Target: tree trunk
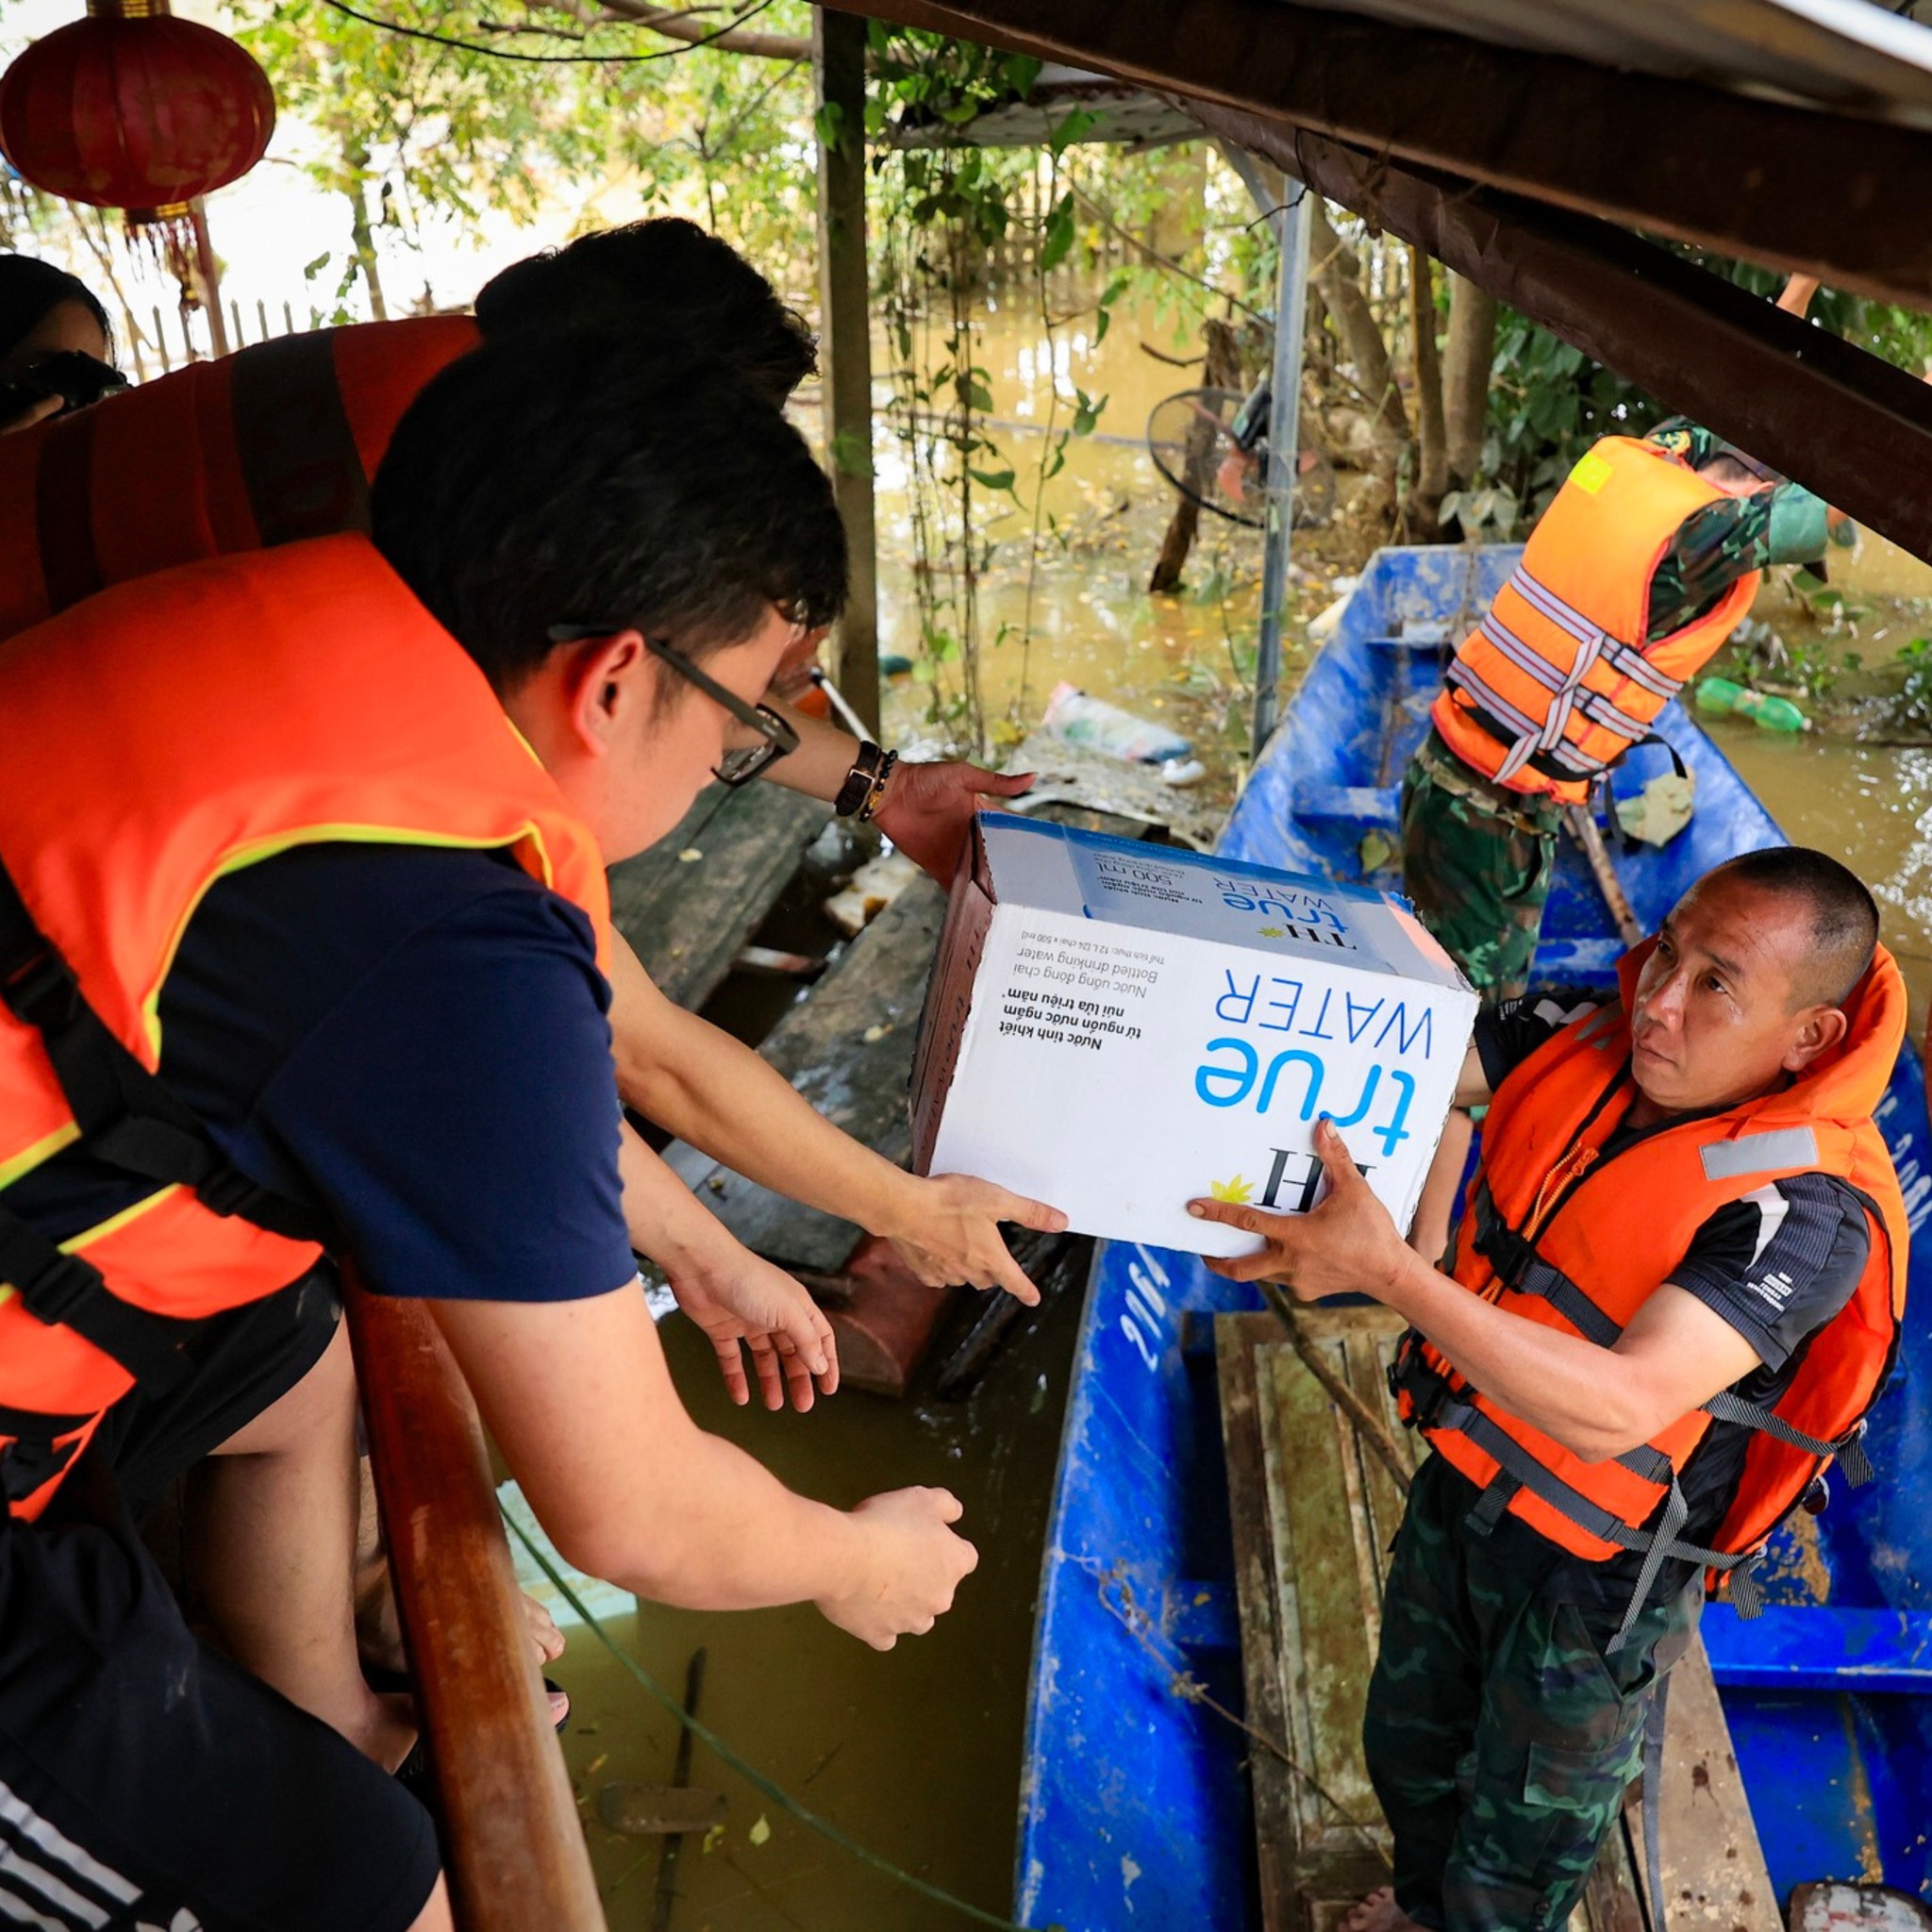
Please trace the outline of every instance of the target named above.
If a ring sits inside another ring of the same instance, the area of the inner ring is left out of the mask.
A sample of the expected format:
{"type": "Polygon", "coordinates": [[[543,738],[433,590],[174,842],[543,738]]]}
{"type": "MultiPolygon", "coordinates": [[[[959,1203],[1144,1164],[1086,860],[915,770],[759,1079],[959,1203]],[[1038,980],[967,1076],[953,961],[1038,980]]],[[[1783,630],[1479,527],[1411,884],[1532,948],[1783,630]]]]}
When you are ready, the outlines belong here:
{"type": "Polygon", "coordinates": [[[1489,394],[1497,320],[1496,297],[1461,275],[1449,271],[1450,307],[1442,371],[1446,466],[1452,487],[1467,488],[1478,475],[1487,424],[1489,394]]]}
{"type": "Polygon", "coordinates": [[[1440,540],[1439,506],[1448,488],[1442,376],[1437,339],[1437,322],[1431,258],[1413,244],[1409,248],[1410,326],[1418,460],[1407,517],[1411,535],[1425,542],[1440,540]]]}
{"type": "MultiPolygon", "coordinates": [[[[1183,475],[1191,494],[1179,494],[1148,584],[1149,592],[1169,593],[1176,591],[1198,528],[1199,506],[1196,499],[1211,488],[1218,439],[1210,423],[1198,422],[1190,429],[1183,475]]],[[[1210,318],[1204,324],[1205,353],[1202,387],[1237,391],[1242,386],[1235,332],[1227,322],[1210,318]]]]}
{"type": "Polygon", "coordinates": [[[1411,441],[1407,419],[1394,376],[1389,349],[1361,282],[1358,258],[1330,224],[1323,200],[1310,193],[1306,206],[1310,221],[1310,275],[1335,323],[1371,422],[1373,467],[1375,487],[1369,509],[1385,520],[1393,514],[1397,475],[1411,441]]]}
{"type": "Polygon", "coordinates": [[[380,275],[367,196],[370,178],[366,173],[369,158],[367,146],[358,142],[347,147],[344,156],[353,183],[347,191],[352,211],[351,248],[369,292],[373,316],[377,322],[389,319],[380,275]]]}

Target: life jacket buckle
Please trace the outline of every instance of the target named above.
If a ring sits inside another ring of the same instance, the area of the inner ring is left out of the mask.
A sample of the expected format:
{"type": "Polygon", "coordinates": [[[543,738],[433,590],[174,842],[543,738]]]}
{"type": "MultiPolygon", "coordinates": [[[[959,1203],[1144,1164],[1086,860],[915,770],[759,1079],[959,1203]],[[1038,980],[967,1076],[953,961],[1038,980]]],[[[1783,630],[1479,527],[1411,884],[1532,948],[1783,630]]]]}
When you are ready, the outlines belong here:
{"type": "Polygon", "coordinates": [[[67,1469],[79,1446],[78,1438],[62,1442],[48,1437],[17,1437],[0,1448],[0,1496],[8,1506],[24,1501],[67,1469]]]}
{"type": "Polygon", "coordinates": [[[10,1277],[23,1307],[37,1320],[48,1325],[61,1325],[87,1302],[105,1291],[104,1276],[94,1266],[78,1256],[57,1250],[42,1266],[16,1271],[10,1277]]]}
{"type": "Polygon", "coordinates": [[[1407,1405],[1402,1419],[1406,1426],[1425,1431],[1437,1426],[1438,1418],[1452,1393],[1448,1381],[1434,1371],[1421,1357],[1422,1337],[1413,1329],[1405,1332],[1385,1373],[1391,1395],[1407,1405]]]}
{"type": "Polygon", "coordinates": [[[58,1031],[74,1019],[83,999],[75,974],[58,949],[49,946],[33,954],[0,981],[0,999],[19,1020],[42,1034],[58,1031]]]}

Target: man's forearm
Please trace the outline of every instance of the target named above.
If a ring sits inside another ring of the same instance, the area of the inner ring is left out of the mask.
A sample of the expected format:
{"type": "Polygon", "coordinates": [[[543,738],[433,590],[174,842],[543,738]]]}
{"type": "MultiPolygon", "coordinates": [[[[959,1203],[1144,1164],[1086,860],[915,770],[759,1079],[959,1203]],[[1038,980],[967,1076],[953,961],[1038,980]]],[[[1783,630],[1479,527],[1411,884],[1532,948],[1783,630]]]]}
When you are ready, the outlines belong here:
{"type": "Polygon", "coordinates": [[[1623,1357],[1588,1341],[1510,1314],[1461,1287],[1407,1248],[1391,1280],[1371,1291],[1431,1341],[1466,1377],[1499,1405],[1586,1459],[1607,1459],[1647,1439],[1648,1420],[1623,1357]]]}
{"type": "Polygon", "coordinates": [[[908,1175],[825,1120],[787,1080],[750,1048],[694,1016],[675,1011],[654,1034],[650,1059],[619,1060],[619,1086],[627,1106],[758,1184],[803,1204],[853,1221],[874,1233],[891,1233],[903,1221],[908,1175]]]}
{"type": "Polygon", "coordinates": [[[735,1239],[626,1121],[622,1126],[619,1163],[623,1188],[623,1208],[631,1246],[674,1278],[693,1265],[717,1259],[723,1246],[737,1247],[735,1239]]]}
{"type": "Polygon", "coordinates": [[[704,1610],[755,1609],[841,1597],[861,1587],[869,1555],[863,1532],[849,1514],[790,1491],[751,1457],[721,1438],[695,1429],[676,1462],[675,1478],[659,1483],[648,1519],[626,1525],[641,1532],[607,1554],[609,1563],[591,1570],[638,1595],[676,1607],[704,1610]]]}
{"type": "Polygon", "coordinates": [[[799,736],[797,749],[768,766],[764,775],[780,786],[829,803],[835,801],[858,756],[860,741],[841,724],[803,713],[768,696],[763,702],[786,717],[799,736]]]}

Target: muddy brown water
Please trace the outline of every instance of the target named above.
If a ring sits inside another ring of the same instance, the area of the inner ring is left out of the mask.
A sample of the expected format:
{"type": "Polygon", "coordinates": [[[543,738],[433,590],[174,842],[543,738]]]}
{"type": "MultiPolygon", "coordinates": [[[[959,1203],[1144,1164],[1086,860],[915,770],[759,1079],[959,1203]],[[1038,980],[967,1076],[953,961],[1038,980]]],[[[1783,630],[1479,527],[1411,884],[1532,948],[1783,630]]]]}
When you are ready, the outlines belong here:
{"type": "MultiPolygon", "coordinates": [[[[614,1615],[608,1633],[675,1694],[694,1647],[708,1654],[700,1715],[761,1771],[876,1853],[995,1914],[1009,1907],[1026,1676],[1046,1508],[1078,1308],[1072,1294],[1023,1324],[970,1401],[942,1405],[919,1391],[898,1405],[847,1391],[803,1417],[730,1408],[703,1341],[677,1317],[662,1329],[679,1388],[700,1424],[745,1446],[794,1488],[837,1504],[904,1483],[942,1483],[959,1494],[981,1563],[936,1631],[881,1657],[834,1630],[809,1608],[710,1617],[645,1606],[614,1615]]],[[[1137,440],[1153,405],[1191,380],[1139,347],[1174,348],[1173,330],[1145,316],[1122,316],[1098,346],[1072,325],[1060,332],[1059,381],[1110,396],[1096,438],[1075,441],[1046,499],[1062,530],[1033,568],[1031,642],[1017,641],[1027,606],[1026,517],[1013,510],[986,525],[994,548],[980,591],[986,650],[988,709],[1001,724],[996,753],[1036,719],[1062,677],[1191,733],[1219,795],[1231,797],[1246,726],[1227,640],[1252,629],[1259,545],[1252,533],[1206,519],[1187,593],[1151,599],[1142,588],[1173,501],[1137,440]]],[[[1932,982],[1932,748],[1882,747],[1823,732],[1779,740],[1746,724],[1717,720],[1712,732],[1792,838],[1839,853],[1875,887],[1923,1017],[1932,982]]],[[[675,1932],[926,1932],[969,1922],[887,1881],[789,1816],[698,1747],[691,1777],[728,1798],[723,1830],[685,1841],[669,1924],[675,1932]]],[[[628,1932],[656,1926],[661,1843],[608,1831],[597,1805],[606,1785],[670,1779],[676,1725],[577,1627],[557,1674],[576,1705],[565,1750],[612,1927],[628,1932]]],[[[1834,556],[1834,581],[1869,607],[1854,644],[1871,658],[1932,629],[1932,569],[1868,536],[1852,560],[1834,556]]],[[[979,322],[977,358],[991,373],[996,420],[1039,422],[1047,358],[1026,315],[991,310],[979,322]]],[[[917,628],[902,467],[881,435],[882,624],[885,648],[912,653],[917,628]]],[[[888,726],[901,741],[935,741],[928,686],[906,680],[889,694],[888,726]]],[[[1758,610],[1795,638],[1811,623],[1772,589],[1758,610]]],[[[996,431],[1023,477],[1040,439],[996,431]]],[[[1314,566],[1297,599],[1305,615],[1322,605],[1328,572],[1314,566]]],[[[768,992],[744,1003],[745,1024],[766,1024],[774,1003],[768,992]]]]}

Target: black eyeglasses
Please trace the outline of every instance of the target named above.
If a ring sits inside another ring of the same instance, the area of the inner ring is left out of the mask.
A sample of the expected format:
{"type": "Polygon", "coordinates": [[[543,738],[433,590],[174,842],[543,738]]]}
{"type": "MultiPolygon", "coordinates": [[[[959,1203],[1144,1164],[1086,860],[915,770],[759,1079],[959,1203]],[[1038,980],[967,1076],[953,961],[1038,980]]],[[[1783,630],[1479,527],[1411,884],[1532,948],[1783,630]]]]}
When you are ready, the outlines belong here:
{"type": "MultiPolygon", "coordinates": [[[[713,678],[669,642],[644,636],[645,649],[722,708],[742,727],[755,735],[757,741],[747,746],[727,749],[712,771],[715,777],[728,787],[738,787],[755,778],[777,759],[798,749],[798,734],[784,717],[765,705],[752,706],[713,678]]],[[[553,625],[545,633],[552,644],[566,644],[613,635],[630,626],[606,624],[553,625]]]]}

